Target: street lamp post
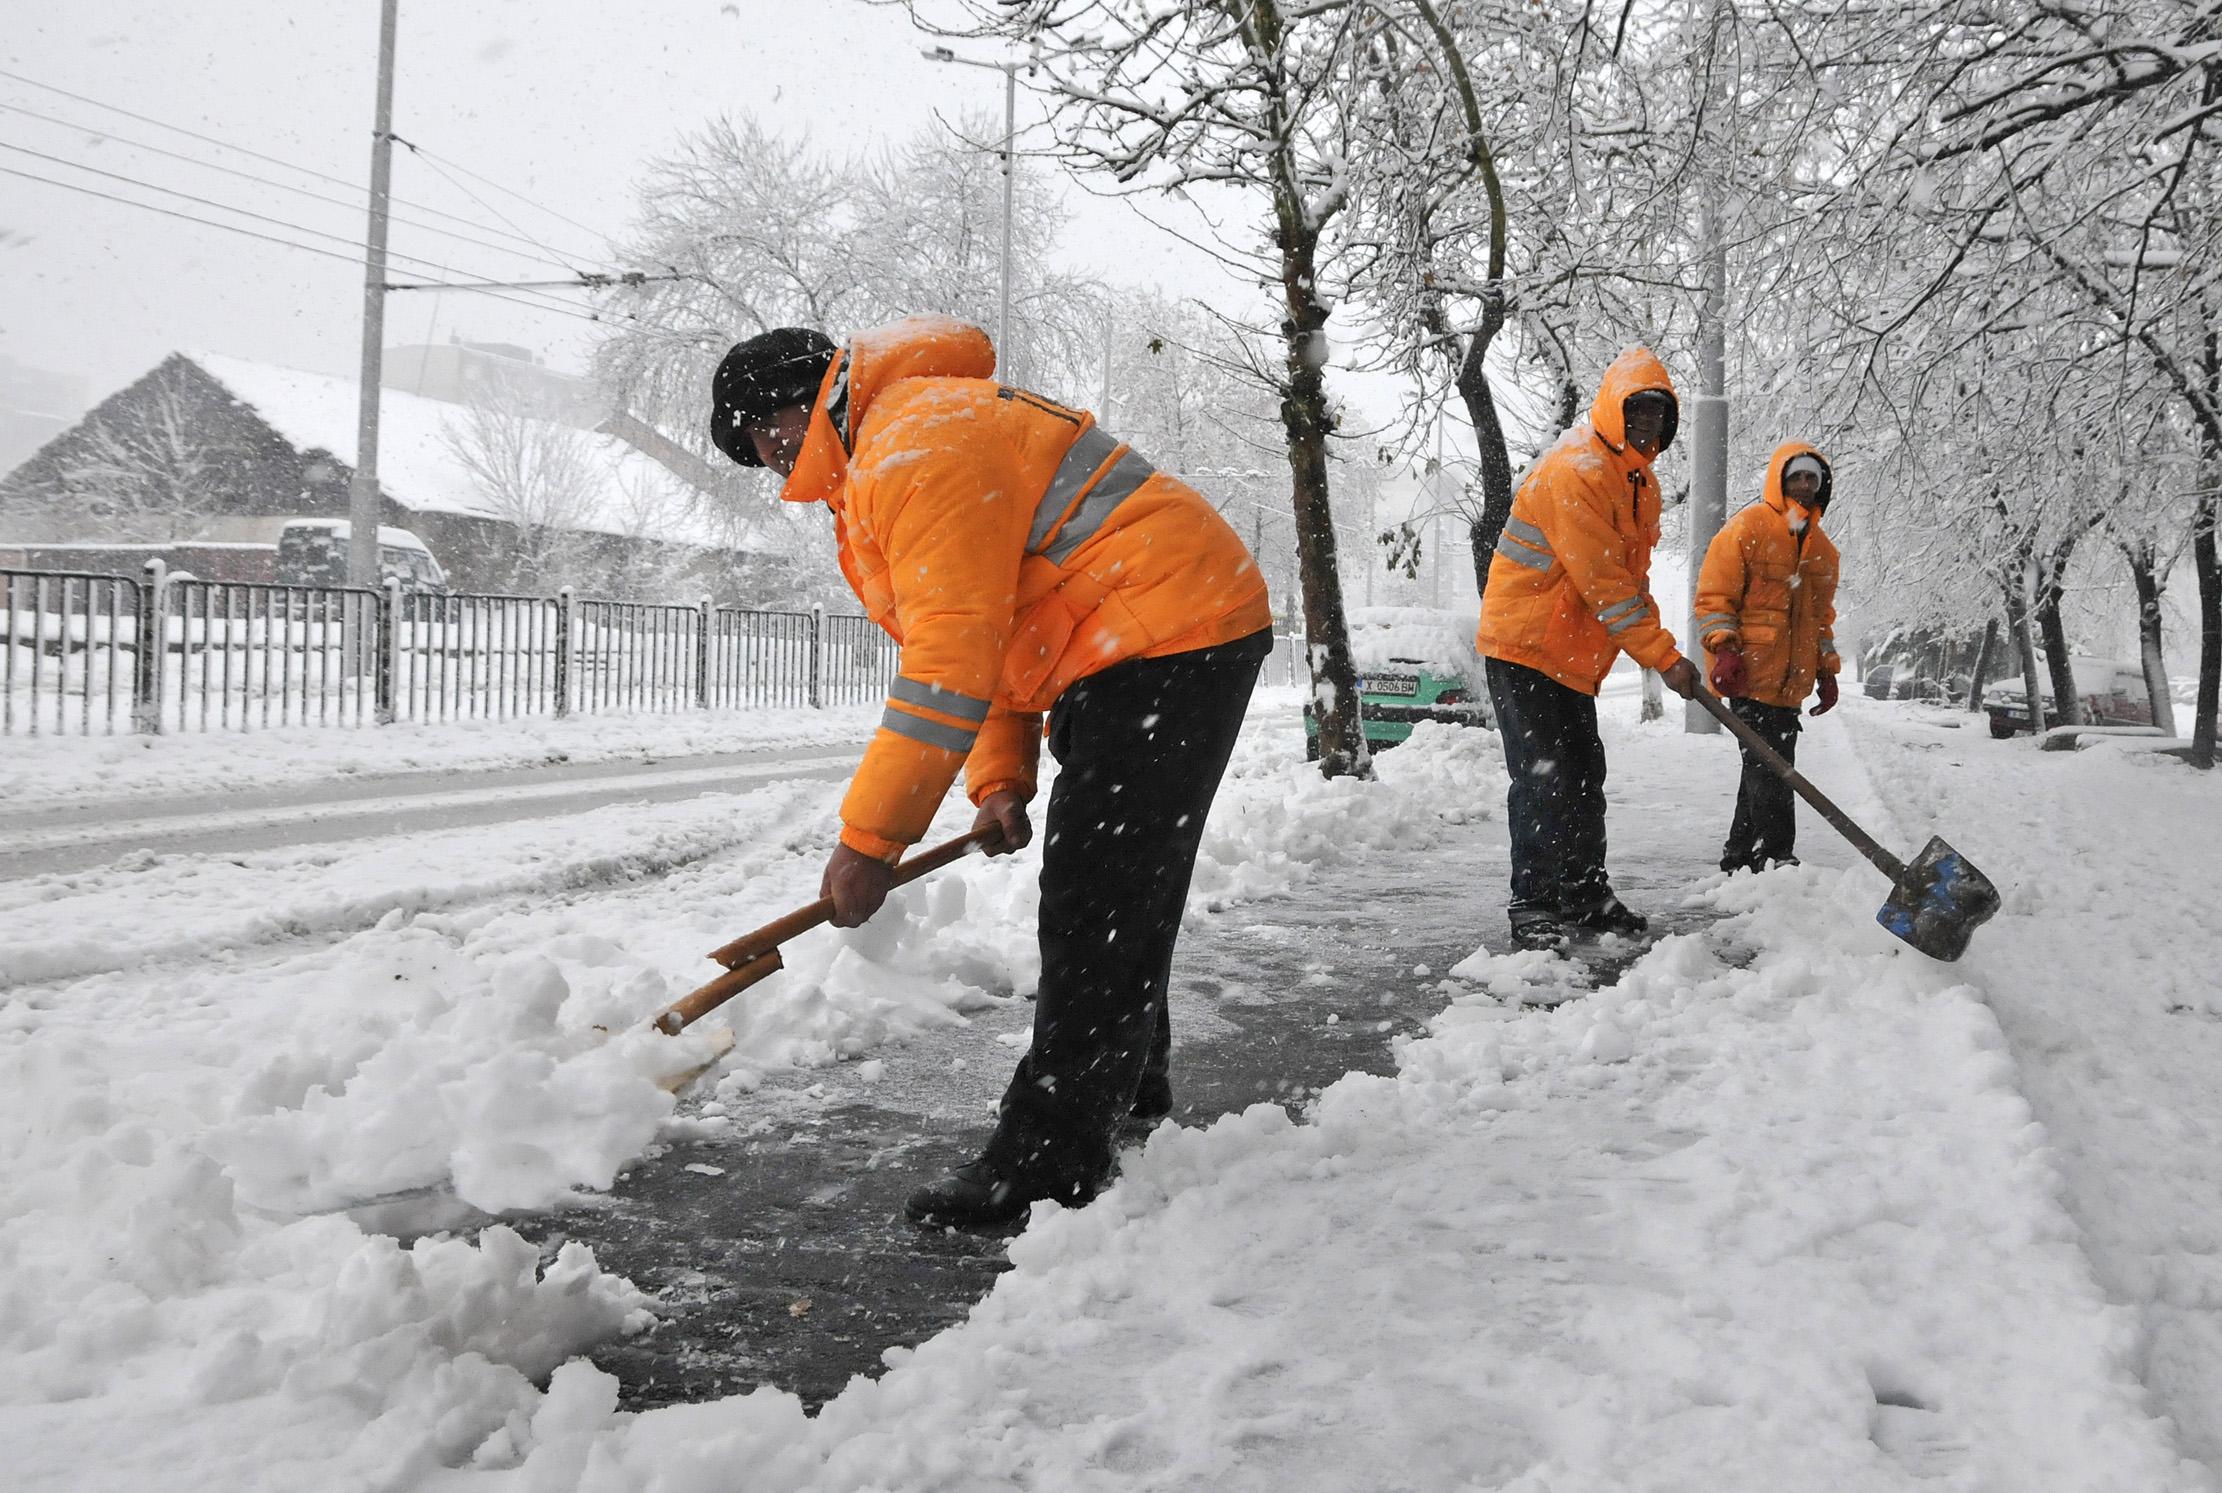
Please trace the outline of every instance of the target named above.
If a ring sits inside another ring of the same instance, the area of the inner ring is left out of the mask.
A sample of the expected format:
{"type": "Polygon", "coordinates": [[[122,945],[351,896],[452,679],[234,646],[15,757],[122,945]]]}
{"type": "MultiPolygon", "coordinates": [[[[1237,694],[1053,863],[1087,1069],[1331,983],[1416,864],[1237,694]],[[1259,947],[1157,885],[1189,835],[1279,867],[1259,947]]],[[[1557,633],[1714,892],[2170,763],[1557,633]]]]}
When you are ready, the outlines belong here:
{"type": "Polygon", "coordinates": [[[1015,126],[1015,75],[1021,64],[1006,62],[986,62],[959,56],[948,47],[931,47],[922,52],[931,61],[978,67],[1003,72],[1005,84],[1005,128],[1001,150],[1003,179],[998,326],[996,340],[999,370],[1007,380],[1015,377],[1015,360],[1011,343],[1012,253],[1015,181],[1014,156],[1015,126]]]}

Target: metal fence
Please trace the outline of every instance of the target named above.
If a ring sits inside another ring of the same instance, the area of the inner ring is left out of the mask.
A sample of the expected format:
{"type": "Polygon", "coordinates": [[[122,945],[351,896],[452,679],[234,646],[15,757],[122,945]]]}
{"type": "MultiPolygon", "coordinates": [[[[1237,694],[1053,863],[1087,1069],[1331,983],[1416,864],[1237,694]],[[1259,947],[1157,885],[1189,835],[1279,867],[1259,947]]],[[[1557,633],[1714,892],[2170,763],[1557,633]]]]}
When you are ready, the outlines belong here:
{"type": "Polygon", "coordinates": [[[405,594],[394,584],[381,591],[171,579],[156,561],[141,578],[75,573],[0,571],[0,734],[248,730],[286,725],[468,720],[724,707],[809,708],[870,703],[884,697],[898,665],[894,642],[864,617],[627,602],[558,597],[405,594]]]}
{"type": "Polygon", "coordinates": [[[0,734],[115,733],[120,718],[128,728],[137,694],[135,640],[142,588],[132,579],[94,574],[0,572],[0,622],[4,622],[5,660],[0,662],[0,734]]]}

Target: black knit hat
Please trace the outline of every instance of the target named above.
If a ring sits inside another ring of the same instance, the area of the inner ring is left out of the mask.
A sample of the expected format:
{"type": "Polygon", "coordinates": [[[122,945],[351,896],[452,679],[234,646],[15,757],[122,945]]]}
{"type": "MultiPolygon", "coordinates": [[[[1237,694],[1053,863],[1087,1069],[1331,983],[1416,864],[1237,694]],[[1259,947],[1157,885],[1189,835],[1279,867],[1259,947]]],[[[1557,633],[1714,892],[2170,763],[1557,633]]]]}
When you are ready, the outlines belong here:
{"type": "Polygon", "coordinates": [[[744,466],[761,466],[749,429],[784,408],[811,405],[836,352],[835,344],[821,332],[804,328],[776,328],[736,344],[724,357],[713,376],[712,442],[733,461],[744,466]]]}

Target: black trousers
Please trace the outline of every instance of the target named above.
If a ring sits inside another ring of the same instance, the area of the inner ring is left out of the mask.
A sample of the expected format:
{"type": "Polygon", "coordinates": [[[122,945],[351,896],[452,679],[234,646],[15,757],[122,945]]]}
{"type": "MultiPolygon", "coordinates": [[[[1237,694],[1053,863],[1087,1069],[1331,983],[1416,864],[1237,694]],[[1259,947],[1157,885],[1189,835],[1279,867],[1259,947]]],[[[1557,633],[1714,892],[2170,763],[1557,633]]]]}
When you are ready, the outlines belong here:
{"type": "Polygon", "coordinates": [[[1031,1047],[1010,1081],[986,1155],[1032,1196],[1086,1198],[1110,1169],[1117,1131],[1147,1083],[1162,1092],[1168,1082],[1170,1035],[1167,995],[1172,958],[1203,827],[1235,742],[1272,635],[1262,632],[1218,647],[1116,665],[1068,687],[1050,712],[1049,749],[1062,768],[1051,789],[1043,827],[1039,938],[1042,963],[1031,1047]]]}
{"type": "Polygon", "coordinates": [[[1595,699],[1525,666],[1492,657],[1485,659],[1485,670],[1508,771],[1507,809],[1511,844],[1511,898],[1507,909],[1516,922],[1527,913],[1581,914],[1598,907],[1611,892],[1606,870],[1606,758],[1598,730],[1595,699]]]}
{"type": "MultiPolygon", "coordinates": [[[[1720,863],[1723,870],[1756,868],[1764,861],[1792,856],[1795,839],[1795,795],[1788,783],[1747,749],[1742,749],[1742,769],[1734,815],[1720,863]]],[[[1730,709],[1787,760],[1794,762],[1801,717],[1798,708],[1778,706],[1747,699],[1730,699],[1730,709]]]]}

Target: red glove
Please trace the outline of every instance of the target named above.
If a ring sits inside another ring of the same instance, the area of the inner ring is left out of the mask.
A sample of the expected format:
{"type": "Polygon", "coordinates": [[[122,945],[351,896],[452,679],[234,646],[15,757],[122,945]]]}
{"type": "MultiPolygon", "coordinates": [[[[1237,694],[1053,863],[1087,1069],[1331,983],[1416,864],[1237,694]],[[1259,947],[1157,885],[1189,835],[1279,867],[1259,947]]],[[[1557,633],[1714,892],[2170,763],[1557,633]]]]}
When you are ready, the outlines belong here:
{"type": "Polygon", "coordinates": [[[1736,697],[1743,694],[1746,683],[1746,667],[1744,655],[1740,650],[1730,649],[1715,653],[1710,672],[1710,682],[1716,694],[1725,697],[1736,697]]]}
{"type": "Polygon", "coordinates": [[[1816,717],[1826,713],[1837,705],[1839,698],[1839,685],[1836,675],[1828,673],[1818,675],[1817,686],[1818,704],[1813,707],[1809,713],[1816,717]]]}

